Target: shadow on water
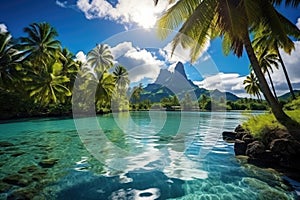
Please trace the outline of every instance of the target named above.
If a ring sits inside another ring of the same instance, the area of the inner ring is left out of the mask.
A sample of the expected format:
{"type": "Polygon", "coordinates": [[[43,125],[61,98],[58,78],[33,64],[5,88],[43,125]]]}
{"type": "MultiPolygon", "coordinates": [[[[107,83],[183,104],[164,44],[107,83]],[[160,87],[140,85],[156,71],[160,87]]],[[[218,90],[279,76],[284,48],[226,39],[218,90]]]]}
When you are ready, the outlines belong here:
{"type": "Polygon", "coordinates": [[[124,177],[116,176],[110,177],[102,176],[94,178],[88,181],[85,181],[65,189],[61,190],[58,194],[56,199],[62,200],[73,199],[103,200],[106,199],[153,199],[162,200],[164,199],[180,197],[184,196],[184,191],[183,187],[184,181],[179,179],[171,178],[168,177],[163,173],[159,171],[132,171],[125,174],[125,178],[128,181],[124,181],[124,177]]]}

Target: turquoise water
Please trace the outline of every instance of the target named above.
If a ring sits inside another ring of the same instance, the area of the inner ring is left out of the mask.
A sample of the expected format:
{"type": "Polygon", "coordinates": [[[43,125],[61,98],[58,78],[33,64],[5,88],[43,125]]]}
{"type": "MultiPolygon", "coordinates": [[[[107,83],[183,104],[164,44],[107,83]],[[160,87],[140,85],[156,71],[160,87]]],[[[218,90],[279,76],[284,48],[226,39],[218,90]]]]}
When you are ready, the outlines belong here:
{"type": "Polygon", "coordinates": [[[150,112],[138,112],[110,114],[95,118],[65,119],[37,119],[0,124],[0,195],[0,199],[17,199],[21,197],[31,199],[142,199],[263,199],[296,199],[296,193],[281,179],[282,175],[271,169],[262,169],[245,163],[243,158],[234,158],[233,145],[224,142],[221,135],[222,131],[230,131],[241,122],[246,119],[247,115],[237,112],[218,113],[200,112],[168,112],[152,111],[150,112]]]}

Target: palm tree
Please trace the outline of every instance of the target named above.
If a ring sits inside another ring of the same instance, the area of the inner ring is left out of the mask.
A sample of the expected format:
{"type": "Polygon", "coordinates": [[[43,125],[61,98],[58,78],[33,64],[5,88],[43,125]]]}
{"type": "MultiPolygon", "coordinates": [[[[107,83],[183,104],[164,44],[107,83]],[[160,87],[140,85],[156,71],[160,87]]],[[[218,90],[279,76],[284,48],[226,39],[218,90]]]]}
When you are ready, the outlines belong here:
{"type": "Polygon", "coordinates": [[[121,66],[117,66],[114,71],[113,73],[118,90],[121,90],[125,88],[125,90],[128,86],[130,82],[129,78],[128,77],[128,72],[125,67],[121,66]]]}
{"type": "MultiPolygon", "coordinates": [[[[181,26],[178,33],[173,40],[173,51],[179,43],[185,48],[189,48],[191,61],[193,62],[198,58],[206,43],[217,36],[223,37],[223,46],[225,53],[229,53],[231,49],[238,57],[242,56],[244,47],[259,83],[259,87],[269,104],[276,119],[283,124],[289,127],[295,123],[286,115],[281,106],[272,93],[261,69],[250,40],[250,31],[257,27],[259,22],[262,22],[281,43],[283,47],[294,45],[288,36],[292,32],[289,30],[293,29],[293,32],[300,32],[296,26],[291,23],[287,25],[288,20],[275,10],[271,1],[259,0],[255,1],[239,0],[181,0],[171,6],[158,22],[160,28],[159,33],[162,38],[166,38],[170,34],[170,30],[174,30],[179,26],[181,26]]],[[[298,5],[297,0],[285,1],[292,5],[298,5]]],[[[282,2],[277,0],[276,3],[282,2]]]]}
{"type": "Polygon", "coordinates": [[[140,99],[141,94],[143,91],[143,87],[141,82],[139,85],[140,86],[137,86],[133,88],[132,97],[133,98],[135,103],[137,103],[140,99]]]}
{"type": "Polygon", "coordinates": [[[0,88],[4,89],[5,88],[11,88],[12,84],[12,81],[15,81],[17,78],[17,66],[20,65],[21,58],[20,53],[16,48],[16,47],[12,40],[12,36],[7,32],[1,32],[0,35],[0,88]]]}
{"type": "Polygon", "coordinates": [[[28,37],[22,37],[21,39],[21,43],[20,47],[23,51],[23,56],[24,54],[25,58],[33,62],[35,66],[36,70],[42,70],[41,67],[46,65],[45,64],[49,58],[54,58],[57,51],[57,50],[61,49],[61,46],[59,41],[54,38],[58,35],[56,31],[50,24],[46,23],[34,23],[29,25],[29,27],[25,27],[24,30],[28,35],[28,37]]]}
{"type": "Polygon", "coordinates": [[[108,105],[110,106],[115,87],[115,81],[113,75],[110,74],[106,72],[104,73],[103,73],[99,81],[94,83],[95,84],[97,84],[95,97],[96,99],[96,105],[100,108],[104,106],[104,105],[108,105]]]}
{"type": "MultiPolygon", "coordinates": [[[[295,99],[296,98],[293,90],[291,82],[289,78],[288,73],[287,71],[281,55],[279,51],[279,47],[282,46],[278,43],[281,41],[279,41],[274,37],[272,37],[270,30],[268,30],[262,25],[260,25],[255,32],[253,43],[253,47],[258,50],[263,51],[265,51],[263,49],[267,47],[269,49],[274,50],[278,57],[278,59],[282,67],[285,77],[287,81],[288,86],[293,99],[295,99]]],[[[289,46],[291,47],[286,47],[285,51],[289,53],[293,50],[293,46],[289,46]]],[[[296,32],[295,34],[292,35],[299,38],[299,34],[298,36],[296,32]]]]}
{"type": "Polygon", "coordinates": [[[38,73],[33,70],[27,70],[26,78],[24,78],[25,84],[30,97],[34,98],[34,102],[39,104],[39,110],[50,104],[63,103],[65,102],[67,96],[71,96],[71,92],[67,87],[67,83],[69,82],[69,78],[65,76],[54,70],[53,65],[56,63],[46,63],[47,66],[43,66],[42,70],[38,73]]]}
{"type": "Polygon", "coordinates": [[[278,57],[276,53],[272,50],[265,48],[262,52],[258,52],[258,57],[259,63],[262,69],[263,74],[264,73],[267,73],[269,80],[270,81],[274,96],[278,100],[277,96],[273,82],[272,77],[271,79],[270,70],[273,74],[273,65],[277,70],[278,68],[278,57]]]}
{"type": "Polygon", "coordinates": [[[109,48],[108,45],[107,45],[102,44],[98,45],[92,50],[88,53],[87,58],[87,63],[94,69],[98,76],[98,78],[107,70],[113,66],[113,57],[109,48]]]}
{"type": "Polygon", "coordinates": [[[256,95],[259,100],[261,99],[260,91],[259,86],[259,85],[258,81],[253,72],[251,72],[246,78],[243,82],[244,86],[245,84],[245,89],[248,94],[250,94],[250,96],[254,95],[255,97],[256,95]]]}

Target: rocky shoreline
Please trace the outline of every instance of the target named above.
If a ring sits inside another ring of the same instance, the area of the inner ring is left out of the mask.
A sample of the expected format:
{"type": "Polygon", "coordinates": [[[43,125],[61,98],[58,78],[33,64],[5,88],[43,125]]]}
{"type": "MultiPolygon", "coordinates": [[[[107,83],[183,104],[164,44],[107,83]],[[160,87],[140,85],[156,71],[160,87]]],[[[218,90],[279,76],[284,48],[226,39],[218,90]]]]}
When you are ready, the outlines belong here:
{"type": "Polygon", "coordinates": [[[272,168],[284,174],[284,179],[295,188],[295,190],[299,192],[298,196],[300,197],[300,142],[296,140],[285,130],[279,128],[268,132],[260,139],[253,137],[250,132],[246,131],[240,124],[232,132],[226,131],[222,132],[223,140],[229,143],[234,143],[234,151],[237,158],[240,156],[247,160],[247,163],[255,165],[259,167],[266,168],[272,168]]]}

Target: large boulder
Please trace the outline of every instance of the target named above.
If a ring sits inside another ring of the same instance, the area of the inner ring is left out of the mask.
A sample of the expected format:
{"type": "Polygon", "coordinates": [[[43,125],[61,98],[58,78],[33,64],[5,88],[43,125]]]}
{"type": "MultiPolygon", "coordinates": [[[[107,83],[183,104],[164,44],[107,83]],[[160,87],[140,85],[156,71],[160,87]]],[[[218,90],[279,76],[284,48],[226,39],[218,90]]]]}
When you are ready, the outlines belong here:
{"type": "Polygon", "coordinates": [[[236,139],[234,145],[234,151],[236,156],[241,155],[245,155],[246,153],[247,146],[246,142],[238,139],[236,139]]]}
{"type": "Polygon", "coordinates": [[[277,128],[273,130],[271,130],[267,129],[262,132],[264,132],[262,136],[262,141],[266,147],[266,148],[270,148],[271,142],[276,139],[290,138],[291,137],[289,133],[285,130],[283,129],[277,128]]]}
{"type": "Polygon", "coordinates": [[[223,139],[223,140],[227,142],[231,142],[235,141],[236,137],[237,132],[236,134],[236,132],[225,131],[222,133],[223,139]]]}
{"type": "Polygon", "coordinates": [[[265,146],[262,142],[258,141],[255,141],[247,145],[246,154],[248,156],[251,158],[258,158],[262,156],[266,149],[265,150],[265,146]]]}
{"type": "Polygon", "coordinates": [[[287,157],[298,155],[300,154],[300,144],[298,141],[290,139],[284,138],[280,139],[276,139],[272,141],[270,145],[270,149],[274,154],[275,155],[282,157],[287,157]]]}

